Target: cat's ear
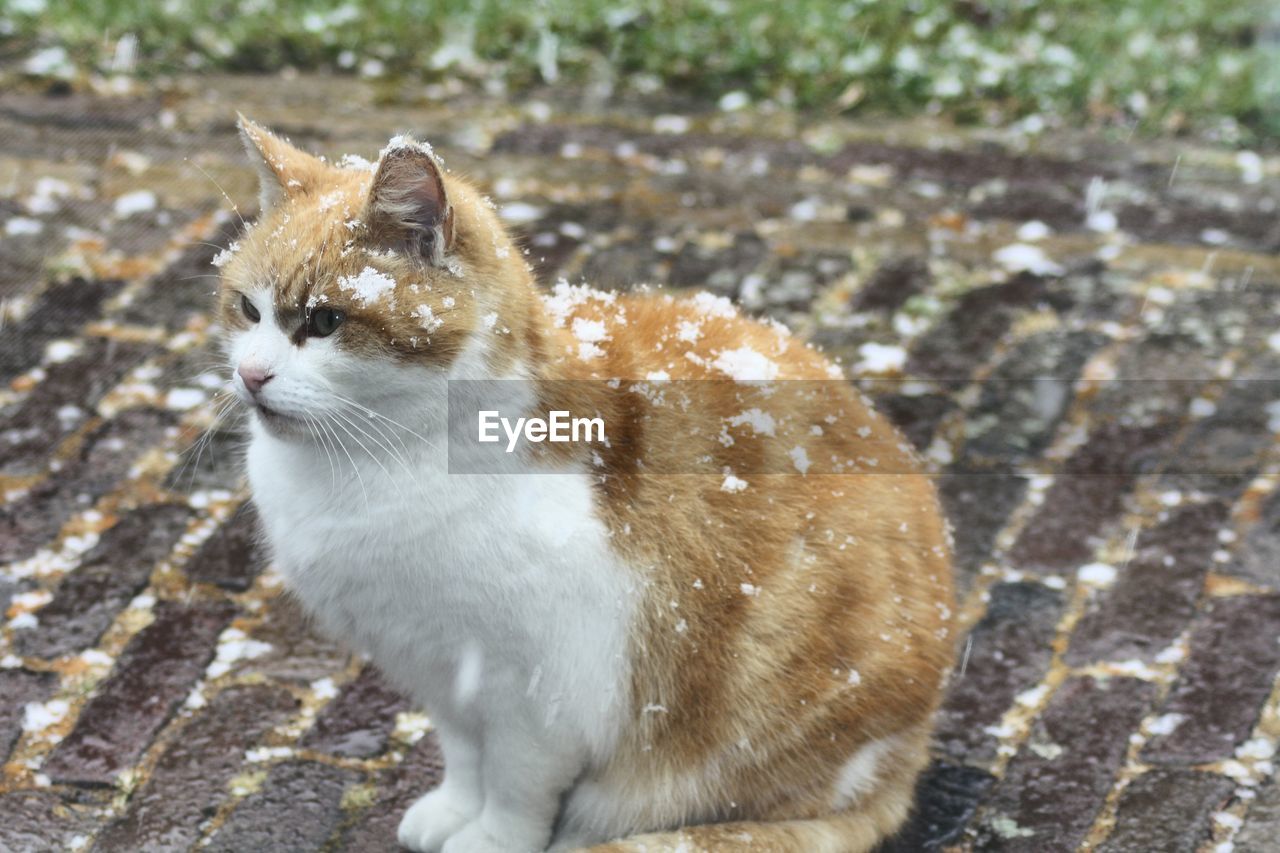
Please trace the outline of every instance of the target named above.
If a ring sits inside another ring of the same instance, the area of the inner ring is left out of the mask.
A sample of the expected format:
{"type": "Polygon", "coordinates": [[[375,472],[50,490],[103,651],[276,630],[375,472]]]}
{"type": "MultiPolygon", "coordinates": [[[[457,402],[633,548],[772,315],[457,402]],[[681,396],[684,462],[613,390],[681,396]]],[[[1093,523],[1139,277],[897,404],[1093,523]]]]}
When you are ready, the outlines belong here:
{"type": "Polygon", "coordinates": [[[259,175],[259,199],[261,211],[265,212],[288,198],[304,194],[320,186],[327,166],[323,161],[295,147],[288,142],[237,113],[237,123],[244,146],[259,175]]]}
{"type": "Polygon", "coordinates": [[[398,136],[382,153],[370,190],[368,220],[370,231],[378,242],[413,252],[433,264],[440,265],[455,241],[454,213],[447,194],[440,165],[429,146],[398,136]]]}

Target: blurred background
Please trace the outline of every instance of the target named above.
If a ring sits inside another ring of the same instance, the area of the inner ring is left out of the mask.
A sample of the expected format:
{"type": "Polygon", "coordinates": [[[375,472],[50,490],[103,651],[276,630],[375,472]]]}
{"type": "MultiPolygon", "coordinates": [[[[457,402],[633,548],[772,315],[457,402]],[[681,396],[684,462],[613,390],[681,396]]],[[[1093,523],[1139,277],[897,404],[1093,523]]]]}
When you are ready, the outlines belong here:
{"type": "Polygon", "coordinates": [[[374,157],[394,133],[413,132],[490,194],[538,277],[624,291],[645,283],[679,292],[709,290],[822,346],[930,463],[955,532],[957,658],[915,813],[890,851],[1274,852],[1280,833],[1280,789],[1273,762],[1280,739],[1280,182],[1280,3],[1245,0],[789,0],[671,0],[526,2],[0,0],[0,850],[392,851],[399,815],[443,770],[430,723],[359,659],[315,633],[261,553],[241,474],[244,425],[223,394],[228,374],[211,310],[221,256],[257,213],[257,180],[235,133],[237,109],[321,155],[374,157]]]}

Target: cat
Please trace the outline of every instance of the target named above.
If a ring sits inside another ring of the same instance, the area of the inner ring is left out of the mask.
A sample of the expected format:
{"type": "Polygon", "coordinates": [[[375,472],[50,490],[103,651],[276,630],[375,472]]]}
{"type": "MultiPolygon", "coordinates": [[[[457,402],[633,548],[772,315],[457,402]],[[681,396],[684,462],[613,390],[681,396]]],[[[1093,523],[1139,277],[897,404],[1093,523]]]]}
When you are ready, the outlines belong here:
{"type": "Polygon", "coordinates": [[[222,258],[218,309],[234,392],[252,413],[246,472],[267,542],[287,586],[322,628],[364,654],[429,714],[446,761],[443,782],[411,805],[399,826],[399,841],[415,851],[662,850],[864,851],[904,823],[928,749],[931,719],[952,656],[950,538],[932,484],[898,434],[841,377],[840,369],[777,325],[745,318],[723,297],[608,293],[562,283],[544,293],[488,198],[445,168],[427,144],[396,136],[375,160],[317,158],[240,116],[239,131],[260,176],[260,218],[222,258]],[[450,473],[449,389],[460,380],[520,379],[530,405],[600,413],[615,441],[504,455],[505,473],[450,473]],[[769,397],[789,380],[810,380],[829,390],[824,402],[793,392],[784,406],[732,414],[743,387],[769,397]],[[621,380],[672,384],[706,380],[677,407],[649,405],[621,380]],[[763,442],[785,432],[781,449],[763,442]]]}

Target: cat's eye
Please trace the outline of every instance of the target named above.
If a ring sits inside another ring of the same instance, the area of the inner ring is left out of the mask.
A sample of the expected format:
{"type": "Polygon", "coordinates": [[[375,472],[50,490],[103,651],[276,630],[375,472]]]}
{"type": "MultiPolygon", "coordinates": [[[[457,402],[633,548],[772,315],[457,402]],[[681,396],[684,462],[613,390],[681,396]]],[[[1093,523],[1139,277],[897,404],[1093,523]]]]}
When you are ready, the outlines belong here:
{"type": "Polygon", "coordinates": [[[247,295],[242,295],[241,300],[241,307],[244,314],[251,322],[256,323],[260,321],[261,317],[259,312],[247,295]]]}
{"type": "Polygon", "coordinates": [[[317,308],[310,312],[307,331],[310,336],[317,337],[326,337],[334,332],[346,317],[341,311],[327,308],[317,308]]]}

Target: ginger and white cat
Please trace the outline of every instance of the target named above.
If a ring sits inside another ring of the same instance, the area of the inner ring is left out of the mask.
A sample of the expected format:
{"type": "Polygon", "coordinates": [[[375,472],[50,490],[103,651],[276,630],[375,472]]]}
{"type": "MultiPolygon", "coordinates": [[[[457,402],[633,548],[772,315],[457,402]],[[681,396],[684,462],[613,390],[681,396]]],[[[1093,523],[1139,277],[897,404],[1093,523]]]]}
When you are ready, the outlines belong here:
{"type": "Polygon", "coordinates": [[[352,157],[332,165],[241,119],[243,139],[262,174],[261,217],[222,266],[220,313],[236,393],[253,412],[247,471],[268,542],[290,588],[324,628],[365,654],[430,714],[445,755],[444,783],[411,806],[399,827],[400,842],[417,851],[662,850],[863,851],[893,832],[909,812],[945,670],[951,662],[949,552],[933,487],[896,434],[818,353],[774,327],[741,317],[724,299],[613,295],[561,284],[552,295],[542,292],[491,204],[466,182],[446,172],[426,145],[397,137],[373,164],[352,157]],[[514,457],[512,474],[449,474],[446,408],[451,379],[525,379],[534,409],[561,407],[604,413],[612,443],[514,457]],[[818,402],[793,394],[782,411],[736,413],[733,387],[743,380],[821,380],[838,391],[818,402]],[[713,380],[681,407],[639,405],[623,380],[713,380]]]}

